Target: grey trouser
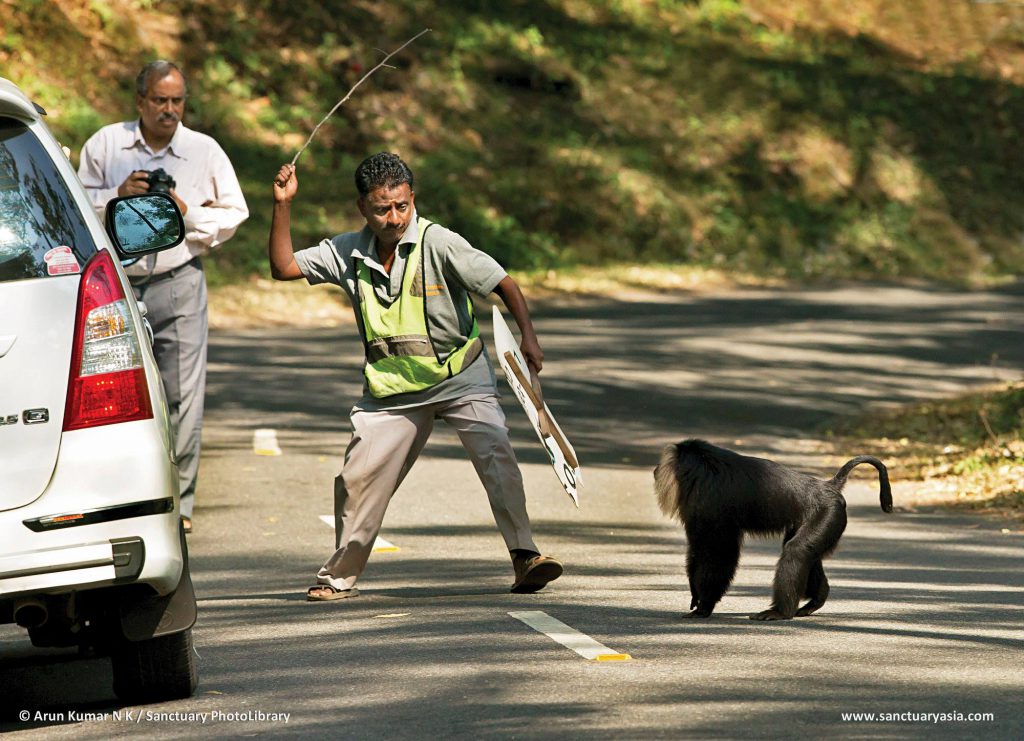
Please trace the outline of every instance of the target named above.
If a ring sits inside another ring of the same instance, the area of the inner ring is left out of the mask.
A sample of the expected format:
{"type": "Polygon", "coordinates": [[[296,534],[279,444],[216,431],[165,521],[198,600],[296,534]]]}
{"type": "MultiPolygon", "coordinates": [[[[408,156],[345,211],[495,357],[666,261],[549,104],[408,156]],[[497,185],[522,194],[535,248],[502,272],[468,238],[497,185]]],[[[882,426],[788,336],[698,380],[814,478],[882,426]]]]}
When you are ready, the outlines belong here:
{"type": "Polygon", "coordinates": [[[200,455],[201,429],[203,418],[206,374],[208,314],[205,275],[198,259],[170,272],[133,287],[137,298],[145,303],[148,319],[154,332],[154,353],[163,383],[175,438],[174,444],[179,473],[182,516],[192,517],[200,455]]]}
{"type": "Polygon", "coordinates": [[[366,412],[354,410],[352,414],[353,434],[347,449],[342,473],[335,480],[336,551],[318,571],[317,583],[329,584],[339,589],[349,589],[354,585],[365,567],[391,498],[402,482],[420,453],[432,430],[435,417],[442,419],[455,428],[486,490],[494,518],[509,550],[522,549],[537,551],[532,537],[521,473],[510,442],[504,415],[495,396],[475,396],[403,410],[366,412]]]}

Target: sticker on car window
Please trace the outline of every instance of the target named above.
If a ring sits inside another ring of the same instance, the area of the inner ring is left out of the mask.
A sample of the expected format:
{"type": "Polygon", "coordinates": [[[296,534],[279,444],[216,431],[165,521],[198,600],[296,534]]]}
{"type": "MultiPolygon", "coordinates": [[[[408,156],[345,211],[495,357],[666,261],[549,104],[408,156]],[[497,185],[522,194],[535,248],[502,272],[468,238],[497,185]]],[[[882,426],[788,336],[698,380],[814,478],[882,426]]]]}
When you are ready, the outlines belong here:
{"type": "Polygon", "coordinates": [[[48,275],[79,274],[81,271],[78,261],[70,247],[66,246],[59,246],[48,251],[44,256],[44,262],[46,263],[48,275]]]}

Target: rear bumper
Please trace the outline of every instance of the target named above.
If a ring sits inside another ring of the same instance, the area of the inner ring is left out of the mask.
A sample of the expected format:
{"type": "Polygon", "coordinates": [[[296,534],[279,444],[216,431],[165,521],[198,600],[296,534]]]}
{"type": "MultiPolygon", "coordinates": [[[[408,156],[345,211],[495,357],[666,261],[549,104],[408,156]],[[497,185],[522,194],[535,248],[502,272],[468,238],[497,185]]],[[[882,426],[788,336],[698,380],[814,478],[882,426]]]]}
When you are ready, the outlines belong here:
{"type": "Polygon", "coordinates": [[[29,505],[0,511],[0,533],[5,534],[0,546],[0,599],[32,595],[58,594],[130,583],[146,584],[160,596],[172,593],[180,581],[185,558],[180,540],[177,469],[169,457],[160,421],[156,418],[63,433],[57,464],[46,490],[29,505]],[[116,544],[134,540],[140,542],[143,556],[129,559],[133,564],[128,572],[115,559],[116,544]]]}
{"type": "Polygon", "coordinates": [[[68,529],[80,536],[74,541],[56,545],[55,540],[63,540],[69,530],[35,535],[39,548],[5,552],[0,558],[0,600],[29,595],[56,594],[130,583],[145,583],[161,595],[172,593],[180,580],[184,561],[179,541],[177,512],[130,519],[68,529]]]}
{"type": "Polygon", "coordinates": [[[143,541],[137,537],[110,541],[81,544],[69,547],[0,556],[0,596],[7,597],[25,593],[37,593],[66,588],[71,584],[82,585],[104,583],[122,583],[134,581],[142,571],[145,561],[145,549],[143,541]]]}

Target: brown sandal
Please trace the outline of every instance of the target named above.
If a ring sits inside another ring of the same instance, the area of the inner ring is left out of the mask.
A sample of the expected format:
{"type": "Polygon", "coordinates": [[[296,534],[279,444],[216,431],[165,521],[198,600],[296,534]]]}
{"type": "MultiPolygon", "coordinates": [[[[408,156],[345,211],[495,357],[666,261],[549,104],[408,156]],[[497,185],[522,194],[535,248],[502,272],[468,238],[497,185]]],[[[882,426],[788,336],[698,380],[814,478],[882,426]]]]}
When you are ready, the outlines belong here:
{"type": "Polygon", "coordinates": [[[308,601],[331,601],[359,596],[359,591],[355,588],[344,590],[340,590],[328,584],[317,584],[307,590],[306,595],[308,601]]]}
{"type": "Polygon", "coordinates": [[[533,593],[541,589],[548,583],[558,578],[563,573],[563,567],[561,563],[552,557],[540,555],[536,555],[528,559],[518,560],[514,564],[516,579],[510,591],[514,593],[533,593]]]}

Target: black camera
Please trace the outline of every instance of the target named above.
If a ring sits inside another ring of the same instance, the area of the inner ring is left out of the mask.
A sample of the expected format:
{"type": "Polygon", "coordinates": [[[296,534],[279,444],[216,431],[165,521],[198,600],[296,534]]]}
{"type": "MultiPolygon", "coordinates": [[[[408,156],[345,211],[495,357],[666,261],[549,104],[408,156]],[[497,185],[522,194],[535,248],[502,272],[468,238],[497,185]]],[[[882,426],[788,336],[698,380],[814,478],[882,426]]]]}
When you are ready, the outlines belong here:
{"type": "Polygon", "coordinates": [[[149,185],[149,192],[153,193],[168,192],[176,187],[176,180],[162,168],[155,169],[157,170],[148,171],[148,176],[147,181],[149,185]]]}

